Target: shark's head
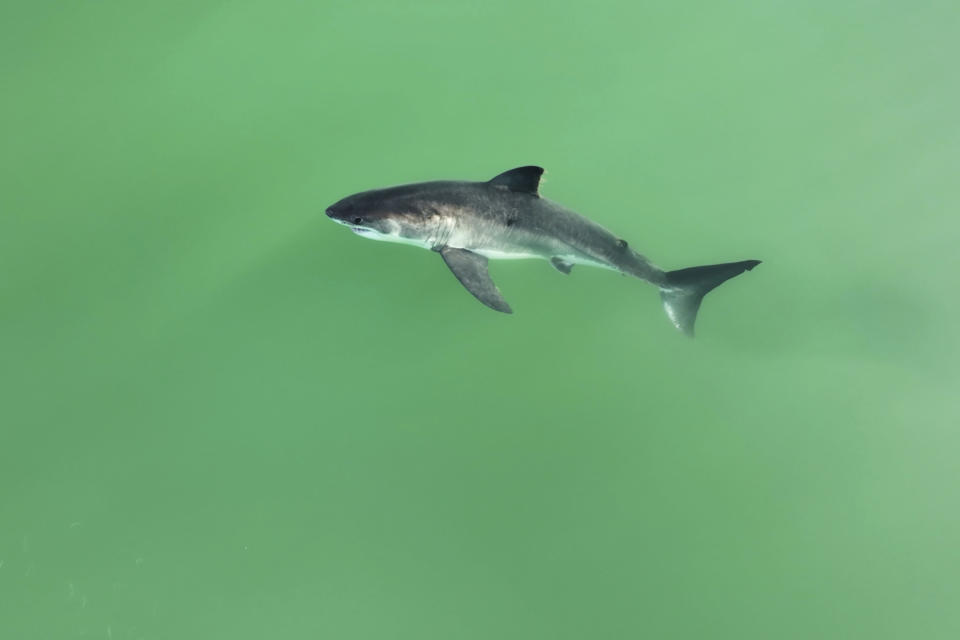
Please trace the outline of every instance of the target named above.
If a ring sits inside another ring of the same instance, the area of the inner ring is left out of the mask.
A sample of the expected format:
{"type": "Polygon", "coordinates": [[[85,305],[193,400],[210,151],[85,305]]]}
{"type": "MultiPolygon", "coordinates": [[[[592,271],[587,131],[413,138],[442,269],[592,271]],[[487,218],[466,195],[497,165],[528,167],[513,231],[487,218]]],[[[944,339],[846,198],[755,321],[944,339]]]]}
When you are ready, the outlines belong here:
{"type": "Polygon", "coordinates": [[[425,204],[421,193],[406,187],[396,187],[363,192],[349,196],[337,202],[326,209],[327,216],[336,222],[347,226],[358,235],[373,239],[413,244],[421,246],[428,245],[431,237],[435,234],[439,221],[433,208],[425,204]]]}

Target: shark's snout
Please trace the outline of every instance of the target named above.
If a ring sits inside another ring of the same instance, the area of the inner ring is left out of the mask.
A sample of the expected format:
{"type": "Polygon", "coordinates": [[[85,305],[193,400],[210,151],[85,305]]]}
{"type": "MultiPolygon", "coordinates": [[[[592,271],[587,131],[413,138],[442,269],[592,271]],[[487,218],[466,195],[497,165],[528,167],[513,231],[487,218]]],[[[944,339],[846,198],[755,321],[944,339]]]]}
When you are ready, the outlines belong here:
{"type": "Polygon", "coordinates": [[[353,222],[356,217],[355,208],[353,204],[349,202],[340,201],[326,208],[326,215],[333,220],[345,223],[353,222]]]}
{"type": "Polygon", "coordinates": [[[338,203],[328,207],[326,210],[326,215],[333,219],[342,219],[346,212],[347,207],[344,207],[342,204],[338,203]]]}
{"type": "Polygon", "coordinates": [[[340,201],[326,208],[326,215],[331,219],[339,223],[350,227],[356,233],[360,234],[367,233],[369,229],[362,227],[366,220],[361,216],[357,215],[358,211],[352,202],[340,201]]]}

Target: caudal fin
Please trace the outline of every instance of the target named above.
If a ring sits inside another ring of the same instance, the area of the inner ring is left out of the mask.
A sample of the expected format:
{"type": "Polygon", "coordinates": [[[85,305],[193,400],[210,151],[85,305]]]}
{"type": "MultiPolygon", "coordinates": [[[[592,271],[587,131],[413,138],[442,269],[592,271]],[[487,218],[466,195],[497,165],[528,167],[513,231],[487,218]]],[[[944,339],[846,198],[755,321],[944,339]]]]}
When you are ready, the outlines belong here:
{"type": "Polygon", "coordinates": [[[755,267],[761,261],[754,260],[694,267],[666,272],[666,284],[660,287],[661,298],[667,314],[674,325],[688,336],[693,336],[696,317],[703,297],[709,292],[727,280],[755,267]]]}

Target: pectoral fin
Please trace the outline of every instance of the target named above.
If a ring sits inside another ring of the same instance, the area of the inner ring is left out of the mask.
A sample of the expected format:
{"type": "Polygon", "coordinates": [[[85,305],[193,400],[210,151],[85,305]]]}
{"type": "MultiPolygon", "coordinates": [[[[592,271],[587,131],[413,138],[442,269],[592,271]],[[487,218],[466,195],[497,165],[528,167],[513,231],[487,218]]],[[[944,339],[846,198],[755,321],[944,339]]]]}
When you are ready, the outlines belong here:
{"type": "Polygon", "coordinates": [[[480,255],[464,249],[448,247],[441,247],[439,251],[447,265],[463,286],[480,301],[487,306],[495,310],[506,313],[512,313],[511,309],[490,277],[488,271],[488,261],[486,257],[480,255]]]}

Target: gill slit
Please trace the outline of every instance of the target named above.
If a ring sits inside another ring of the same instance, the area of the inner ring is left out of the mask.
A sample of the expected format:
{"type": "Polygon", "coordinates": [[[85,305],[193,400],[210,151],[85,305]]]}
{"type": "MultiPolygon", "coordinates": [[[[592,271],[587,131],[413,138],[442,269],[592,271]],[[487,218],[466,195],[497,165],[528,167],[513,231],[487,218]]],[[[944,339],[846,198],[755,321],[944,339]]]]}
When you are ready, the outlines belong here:
{"type": "Polygon", "coordinates": [[[433,235],[430,240],[432,250],[439,250],[446,245],[453,233],[454,221],[451,217],[438,214],[436,214],[437,223],[433,231],[433,235]]]}

